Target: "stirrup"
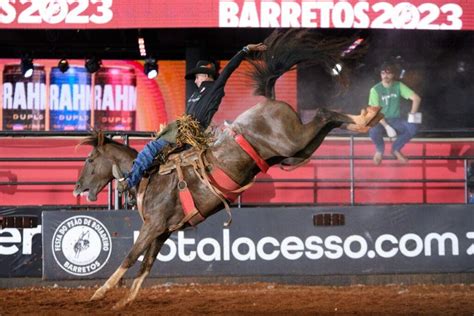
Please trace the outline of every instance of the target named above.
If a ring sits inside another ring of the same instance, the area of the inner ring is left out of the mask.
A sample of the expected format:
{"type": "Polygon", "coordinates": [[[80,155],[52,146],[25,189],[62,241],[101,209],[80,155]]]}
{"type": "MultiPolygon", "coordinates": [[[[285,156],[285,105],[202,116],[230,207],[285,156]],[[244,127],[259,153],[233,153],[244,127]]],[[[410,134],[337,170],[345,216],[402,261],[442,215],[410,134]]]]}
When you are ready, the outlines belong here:
{"type": "Polygon", "coordinates": [[[136,206],[137,204],[137,191],[136,187],[131,187],[133,188],[129,188],[127,192],[128,194],[128,205],[131,206],[136,206]]]}

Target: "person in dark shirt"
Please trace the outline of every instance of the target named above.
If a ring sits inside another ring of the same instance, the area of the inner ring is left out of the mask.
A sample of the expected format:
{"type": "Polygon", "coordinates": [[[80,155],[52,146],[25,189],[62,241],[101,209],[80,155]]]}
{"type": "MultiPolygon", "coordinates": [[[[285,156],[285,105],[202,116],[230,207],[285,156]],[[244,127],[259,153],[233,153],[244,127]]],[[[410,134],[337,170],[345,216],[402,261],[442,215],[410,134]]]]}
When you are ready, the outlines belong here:
{"type": "MultiPolygon", "coordinates": [[[[190,116],[199,123],[200,127],[204,130],[208,127],[215,113],[216,113],[225,94],[224,89],[226,83],[233,71],[238,67],[245,57],[251,51],[262,51],[267,48],[264,44],[250,44],[246,46],[235,55],[229,62],[219,75],[215,64],[211,62],[202,60],[197,63],[196,67],[192,69],[186,74],[185,79],[190,80],[194,79],[197,89],[188,100],[186,106],[185,113],[190,116]]],[[[168,133],[167,137],[159,137],[147,143],[142,151],[138,155],[134,163],[130,172],[124,178],[114,165],[114,175],[118,180],[118,191],[123,192],[135,187],[140,181],[143,176],[144,172],[150,168],[155,157],[168,145],[174,141],[168,136],[176,133],[176,129],[173,133],[168,133]]]]}

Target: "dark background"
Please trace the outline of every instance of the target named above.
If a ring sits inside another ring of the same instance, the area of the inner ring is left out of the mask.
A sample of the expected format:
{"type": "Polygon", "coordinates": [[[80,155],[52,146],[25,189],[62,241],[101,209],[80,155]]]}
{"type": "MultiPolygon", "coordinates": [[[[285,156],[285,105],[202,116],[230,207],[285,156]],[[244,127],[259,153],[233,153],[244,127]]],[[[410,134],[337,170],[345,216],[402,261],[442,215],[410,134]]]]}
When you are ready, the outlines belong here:
{"type": "MultiPolygon", "coordinates": [[[[338,29],[314,30],[328,36],[361,36],[366,39],[368,50],[365,56],[356,62],[346,66],[343,70],[348,73],[349,83],[345,89],[334,84],[334,78],[321,73],[320,69],[300,69],[298,73],[298,107],[303,114],[317,107],[327,107],[352,112],[357,111],[367,103],[370,87],[379,81],[379,73],[377,68],[384,60],[397,57],[406,74],[403,80],[422,97],[423,129],[465,129],[474,128],[474,124],[471,119],[473,93],[473,74],[474,32],[466,31],[365,30],[338,29]]],[[[145,38],[147,53],[160,60],[188,60],[188,68],[194,65],[197,59],[228,59],[245,44],[261,42],[273,29],[231,29],[165,29],[85,30],[0,30],[0,58],[19,58],[27,52],[34,58],[86,58],[94,56],[104,59],[142,59],[139,54],[137,41],[138,35],[145,38]]],[[[406,113],[411,106],[408,101],[403,108],[406,113]]]]}

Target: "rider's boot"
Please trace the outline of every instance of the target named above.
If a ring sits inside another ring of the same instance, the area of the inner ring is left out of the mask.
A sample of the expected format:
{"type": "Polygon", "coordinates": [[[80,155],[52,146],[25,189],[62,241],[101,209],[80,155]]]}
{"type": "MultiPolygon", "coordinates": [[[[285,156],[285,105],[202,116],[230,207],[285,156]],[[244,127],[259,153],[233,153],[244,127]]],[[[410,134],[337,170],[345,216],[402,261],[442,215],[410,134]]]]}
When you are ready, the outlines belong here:
{"type": "Polygon", "coordinates": [[[127,179],[122,172],[115,163],[112,167],[112,173],[114,177],[117,181],[117,189],[120,194],[124,194],[123,193],[128,191],[128,195],[129,199],[128,204],[131,205],[136,205],[137,201],[136,196],[137,196],[137,192],[135,187],[129,187],[129,185],[127,179]]]}
{"type": "Polygon", "coordinates": [[[117,179],[117,188],[118,192],[122,194],[123,193],[130,190],[128,183],[126,179],[127,178],[119,178],[121,179],[117,179]]]}
{"type": "Polygon", "coordinates": [[[122,193],[127,191],[130,189],[128,184],[127,179],[117,165],[114,164],[112,167],[112,173],[114,177],[117,181],[117,189],[119,193],[122,193]]]}

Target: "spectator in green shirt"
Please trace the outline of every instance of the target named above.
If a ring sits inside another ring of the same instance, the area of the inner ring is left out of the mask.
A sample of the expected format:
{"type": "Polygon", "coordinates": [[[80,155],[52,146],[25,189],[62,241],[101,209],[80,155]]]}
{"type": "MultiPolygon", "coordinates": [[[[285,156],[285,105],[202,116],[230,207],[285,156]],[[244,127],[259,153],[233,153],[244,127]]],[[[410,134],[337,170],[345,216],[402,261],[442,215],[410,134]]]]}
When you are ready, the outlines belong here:
{"type": "Polygon", "coordinates": [[[395,80],[396,66],[387,62],[382,65],[380,74],[382,81],[371,88],[369,98],[369,105],[382,107],[381,111],[385,117],[375,126],[368,131],[371,139],[375,145],[376,151],[372,161],[378,166],[382,161],[385,147],[384,138],[385,133],[390,138],[395,140],[392,145],[392,153],[400,162],[404,164],[408,163],[408,159],[400,152],[403,147],[416,133],[421,122],[421,113],[418,112],[421,99],[414,91],[400,81],[395,80]],[[400,117],[400,97],[412,101],[411,111],[408,116],[408,120],[400,117]]]}

